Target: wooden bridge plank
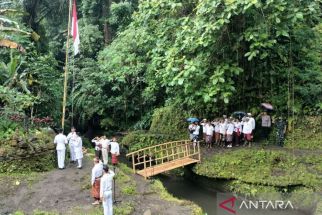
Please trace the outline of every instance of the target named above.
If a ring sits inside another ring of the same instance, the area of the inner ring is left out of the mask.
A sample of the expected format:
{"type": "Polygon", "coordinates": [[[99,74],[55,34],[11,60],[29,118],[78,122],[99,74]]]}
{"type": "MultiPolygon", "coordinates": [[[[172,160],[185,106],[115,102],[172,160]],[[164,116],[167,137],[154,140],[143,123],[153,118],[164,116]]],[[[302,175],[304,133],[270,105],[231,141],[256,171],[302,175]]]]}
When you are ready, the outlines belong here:
{"type": "Polygon", "coordinates": [[[176,168],[185,166],[190,164],[199,162],[199,160],[190,158],[189,157],[185,157],[185,158],[175,160],[158,165],[146,168],[142,170],[137,171],[136,173],[146,178],[152,176],[168,171],[176,168]]]}

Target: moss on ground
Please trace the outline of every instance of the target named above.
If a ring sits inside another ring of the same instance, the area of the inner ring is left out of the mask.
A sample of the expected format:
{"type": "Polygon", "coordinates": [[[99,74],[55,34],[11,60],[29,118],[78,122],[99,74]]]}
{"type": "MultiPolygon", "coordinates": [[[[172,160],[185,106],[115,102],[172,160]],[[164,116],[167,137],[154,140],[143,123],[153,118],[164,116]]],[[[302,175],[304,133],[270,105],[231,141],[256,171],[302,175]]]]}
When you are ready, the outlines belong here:
{"type": "MultiPolygon", "coordinates": [[[[312,154],[296,155],[286,151],[281,151],[260,149],[241,149],[221,154],[217,154],[197,165],[194,169],[196,174],[217,179],[229,179],[233,181],[229,186],[244,190],[252,190],[251,193],[271,190],[270,186],[277,187],[277,189],[291,189],[288,187],[306,187],[311,189],[314,191],[321,191],[322,187],[322,157],[318,154],[312,154]]],[[[283,190],[286,192],[289,190],[283,190]]]]}

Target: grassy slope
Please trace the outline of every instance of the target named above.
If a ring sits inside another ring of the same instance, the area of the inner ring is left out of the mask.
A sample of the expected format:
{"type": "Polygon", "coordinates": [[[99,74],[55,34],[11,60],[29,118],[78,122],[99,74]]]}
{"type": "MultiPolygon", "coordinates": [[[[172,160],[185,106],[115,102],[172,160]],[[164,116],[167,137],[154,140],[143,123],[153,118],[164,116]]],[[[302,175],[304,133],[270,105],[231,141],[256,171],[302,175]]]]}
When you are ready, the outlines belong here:
{"type": "Polygon", "coordinates": [[[198,175],[206,176],[212,178],[217,178],[232,179],[249,184],[269,186],[285,187],[292,186],[301,186],[317,190],[322,189],[322,158],[319,154],[303,155],[296,155],[286,151],[282,151],[258,149],[242,149],[240,150],[231,151],[224,154],[217,154],[196,166],[195,171],[198,175]]]}

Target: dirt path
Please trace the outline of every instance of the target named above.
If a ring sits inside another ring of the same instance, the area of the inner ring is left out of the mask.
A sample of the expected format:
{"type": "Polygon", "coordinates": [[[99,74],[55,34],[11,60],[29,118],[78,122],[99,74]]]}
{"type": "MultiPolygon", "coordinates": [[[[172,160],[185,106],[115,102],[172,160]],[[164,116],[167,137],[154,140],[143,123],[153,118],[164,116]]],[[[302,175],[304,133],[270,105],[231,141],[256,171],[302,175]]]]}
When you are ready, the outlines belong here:
{"type": "Polygon", "coordinates": [[[0,214],[7,214],[19,210],[23,211],[29,214],[33,212],[36,209],[47,211],[56,211],[61,213],[79,205],[90,205],[91,200],[87,190],[82,189],[82,185],[86,184],[85,180],[88,180],[88,175],[90,172],[91,165],[87,159],[84,160],[84,168],[80,170],[71,164],[64,170],[55,170],[38,176],[42,177],[35,180],[40,180],[30,186],[24,182],[8,196],[0,196],[0,201],[4,203],[5,207],[1,207],[0,214]]]}
{"type": "MultiPolygon", "coordinates": [[[[97,215],[101,214],[102,210],[99,206],[91,206],[93,200],[90,196],[90,175],[92,164],[89,158],[84,160],[83,169],[79,170],[76,166],[71,164],[64,170],[54,170],[47,173],[39,174],[37,179],[30,185],[22,179],[20,185],[14,185],[15,181],[11,181],[10,177],[0,179],[0,215],[8,215],[18,210],[22,211],[26,214],[32,214],[36,210],[56,212],[58,214],[69,214],[73,215],[86,214],[97,215]]],[[[191,214],[191,208],[187,202],[183,204],[175,202],[171,202],[161,199],[159,194],[155,190],[151,189],[151,181],[144,180],[142,177],[131,174],[129,175],[131,183],[134,181],[136,186],[136,194],[130,195],[126,195],[121,192],[122,187],[116,181],[116,199],[122,202],[118,204],[126,203],[130,203],[133,207],[131,214],[137,215],[141,215],[149,209],[152,214],[175,215],[180,214],[187,215],[191,214]]]]}

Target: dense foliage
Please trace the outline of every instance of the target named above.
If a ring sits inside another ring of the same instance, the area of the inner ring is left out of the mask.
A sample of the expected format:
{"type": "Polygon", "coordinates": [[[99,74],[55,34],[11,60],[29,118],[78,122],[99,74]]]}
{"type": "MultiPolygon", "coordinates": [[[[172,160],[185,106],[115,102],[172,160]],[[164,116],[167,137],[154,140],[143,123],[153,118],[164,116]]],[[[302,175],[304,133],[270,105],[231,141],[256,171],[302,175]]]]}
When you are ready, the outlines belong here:
{"type": "MultiPolygon", "coordinates": [[[[217,114],[239,109],[247,110],[257,108],[260,102],[270,102],[275,106],[279,113],[316,114],[321,110],[322,81],[320,64],[321,56],[322,31],[319,16],[321,12],[319,1],[271,0],[264,1],[256,0],[143,0],[139,2],[135,0],[120,1],[104,0],[77,0],[81,44],[79,56],[69,58],[69,98],[67,110],[68,122],[73,118],[75,123],[85,125],[98,120],[100,127],[111,129],[127,128],[132,125],[138,128],[147,128],[155,108],[174,104],[176,106],[199,115],[217,114]]],[[[29,97],[30,104],[19,109],[29,115],[44,116],[51,115],[58,124],[61,112],[62,80],[68,9],[66,1],[44,1],[26,0],[22,3],[13,0],[1,4],[1,26],[0,40],[7,39],[18,44],[17,50],[0,49],[2,74],[0,80],[6,91],[15,90],[29,97]]],[[[1,97],[2,103],[9,100],[1,97]]]]}
{"type": "Polygon", "coordinates": [[[250,109],[258,106],[260,102],[267,101],[271,102],[280,113],[295,112],[295,113],[316,114],[321,105],[321,89],[320,46],[316,45],[321,43],[321,26],[319,22],[320,7],[318,1],[303,2],[279,0],[273,1],[245,1],[241,0],[231,1],[210,0],[206,1],[186,1],[170,0],[156,1],[142,1],[137,12],[133,16],[133,21],[125,31],[121,32],[111,45],[105,48],[99,55],[99,62],[103,77],[107,77],[107,81],[102,85],[102,89],[107,88],[113,92],[109,98],[117,100],[121,98],[124,103],[118,103],[123,107],[119,111],[126,111],[125,119],[133,119],[139,114],[150,111],[150,107],[173,103],[182,105],[186,110],[192,110],[200,114],[215,113],[239,109],[250,109]],[[140,113],[135,110],[141,106],[140,113]]]}

